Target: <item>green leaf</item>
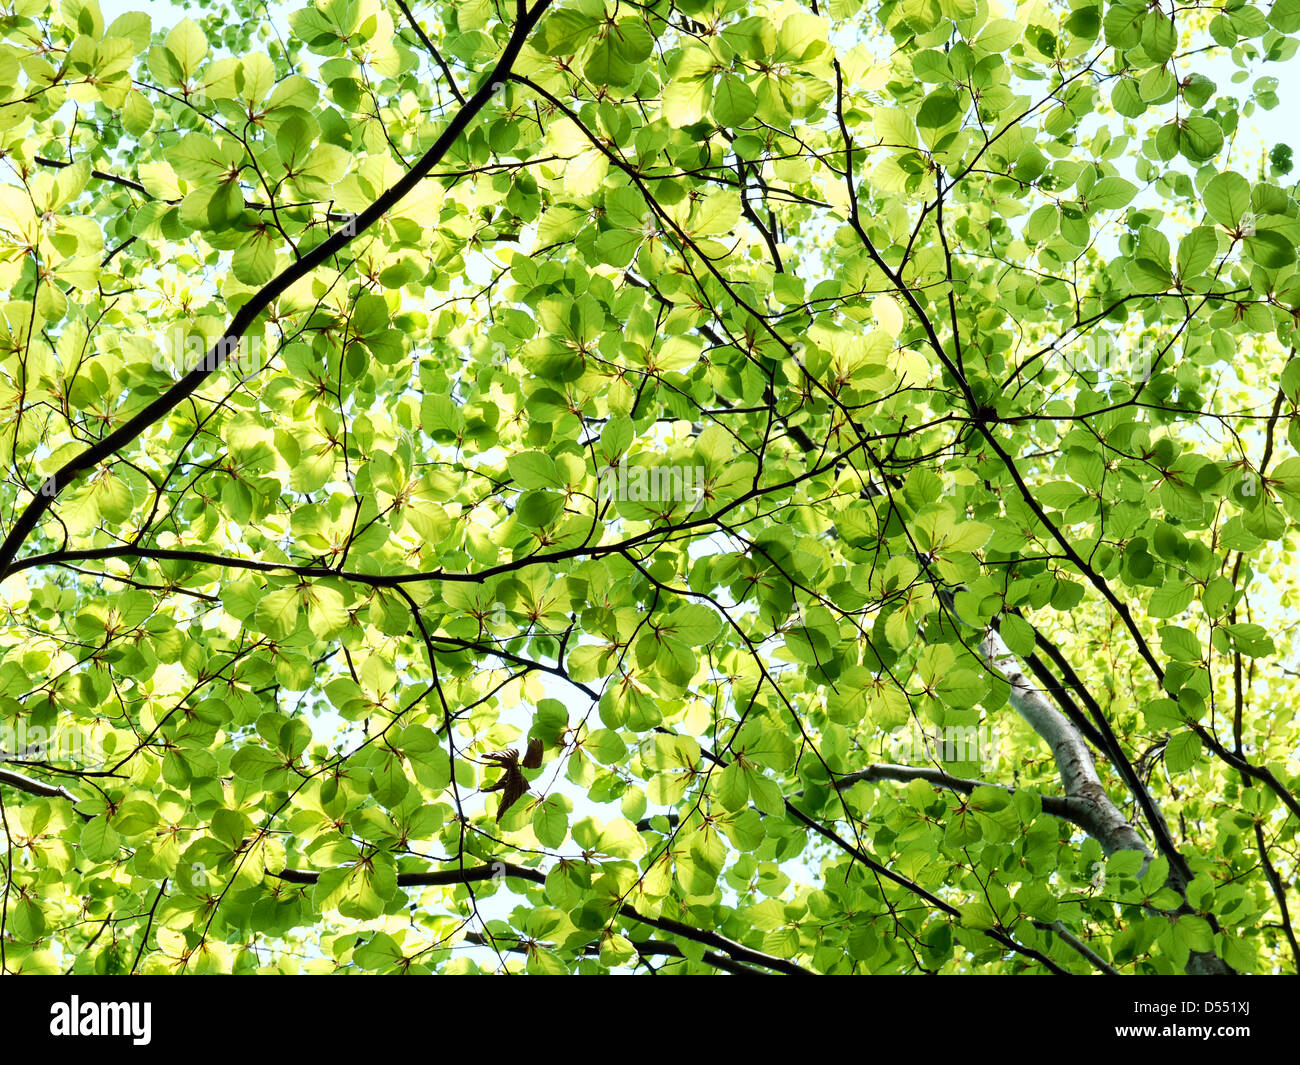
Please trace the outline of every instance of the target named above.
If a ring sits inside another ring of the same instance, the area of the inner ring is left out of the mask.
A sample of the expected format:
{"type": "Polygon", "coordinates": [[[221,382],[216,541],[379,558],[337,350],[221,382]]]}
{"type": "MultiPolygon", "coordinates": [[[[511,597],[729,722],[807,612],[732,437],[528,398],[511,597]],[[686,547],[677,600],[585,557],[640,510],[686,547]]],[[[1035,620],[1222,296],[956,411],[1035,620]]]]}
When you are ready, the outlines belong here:
{"type": "Polygon", "coordinates": [[[1168,770],[1172,773],[1184,772],[1194,764],[1201,750],[1201,741],[1195,733],[1184,731],[1172,736],[1165,748],[1165,760],[1168,770]]]}
{"type": "Polygon", "coordinates": [[[1212,219],[1225,228],[1235,228],[1250,207],[1250,187],[1244,178],[1234,172],[1228,171],[1216,175],[1209,180],[1204,191],[1205,207],[1212,219]]]}
{"type": "Polygon", "coordinates": [[[1205,226],[1198,226],[1182,239],[1179,245],[1177,257],[1177,269],[1180,277],[1185,279],[1195,277],[1205,272],[1218,254],[1218,240],[1213,228],[1205,226]]]}
{"type": "Polygon", "coordinates": [[[532,825],[539,842],[546,847],[557,848],[563,845],[568,833],[568,802],[561,796],[549,796],[535,807],[532,818],[532,825]]]}
{"type": "Polygon", "coordinates": [[[521,488],[528,489],[555,488],[561,487],[564,483],[557,470],[554,460],[541,452],[528,452],[510,456],[508,463],[511,477],[521,488]]]}
{"type": "Polygon", "coordinates": [[[165,39],[166,48],[175,59],[183,77],[188,79],[197,71],[208,51],[208,42],[203,32],[195,22],[189,19],[184,19],[175,25],[165,39]]]}
{"type": "Polygon", "coordinates": [[[726,74],[719,82],[714,94],[712,109],[715,118],[720,125],[731,127],[737,127],[749,121],[754,115],[757,105],[756,97],[744,81],[732,74],[726,74]]]}
{"type": "Polygon", "coordinates": [[[564,507],[564,498],[556,493],[540,491],[530,491],[521,496],[515,512],[517,518],[524,525],[535,528],[547,527],[556,520],[564,507]]]}

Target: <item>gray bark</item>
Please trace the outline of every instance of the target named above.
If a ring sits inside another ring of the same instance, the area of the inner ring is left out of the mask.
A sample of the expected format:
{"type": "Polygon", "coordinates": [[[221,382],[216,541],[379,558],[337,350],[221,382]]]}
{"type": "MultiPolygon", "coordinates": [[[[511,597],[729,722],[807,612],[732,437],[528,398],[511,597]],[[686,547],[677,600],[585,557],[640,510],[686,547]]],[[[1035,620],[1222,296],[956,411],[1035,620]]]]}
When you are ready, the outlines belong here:
{"type": "MultiPolygon", "coordinates": [[[[1137,850],[1144,856],[1138,877],[1145,874],[1153,856],[1144,840],[1111,799],[1102,784],[1086,742],[1065,716],[1039,691],[1030,683],[1016,658],[995,628],[989,628],[981,649],[992,669],[1003,676],[1010,685],[1010,703],[1021,716],[1047,744],[1052,751],[1067,798],[1080,801],[1080,818],[1070,818],[1097,841],[1107,855],[1123,850],[1137,850]]],[[[1230,974],[1234,971],[1216,955],[1192,951],[1186,970],[1192,975],[1230,974]]],[[[1165,886],[1173,888],[1184,900],[1177,913],[1192,913],[1185,899],[1185,885],[1172,866],[1165,886]]],[[[1152,908],[1152,912],[1171,917],[1175,915],[1152,908]]]]}

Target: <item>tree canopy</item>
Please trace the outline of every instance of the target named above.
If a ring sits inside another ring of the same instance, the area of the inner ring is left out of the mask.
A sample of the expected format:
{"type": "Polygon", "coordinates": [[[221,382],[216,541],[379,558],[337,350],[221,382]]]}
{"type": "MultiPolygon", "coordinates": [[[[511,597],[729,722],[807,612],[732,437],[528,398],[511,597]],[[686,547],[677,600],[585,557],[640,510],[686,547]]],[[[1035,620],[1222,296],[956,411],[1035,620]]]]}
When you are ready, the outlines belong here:
{"type": "Polygon", "coordinates": [[[1300,767],[1296,552],[1300,512],[1299,217],[1288,146],[1256,144],[1250,117],[1280,104],[1278,70],[1296,52],[1300,4],[797,0],[334,0],[106,14],[94,0],[5,0],[0,19],[0,681],[0,969],[7,972],[1294,973],[1300,767]]]}

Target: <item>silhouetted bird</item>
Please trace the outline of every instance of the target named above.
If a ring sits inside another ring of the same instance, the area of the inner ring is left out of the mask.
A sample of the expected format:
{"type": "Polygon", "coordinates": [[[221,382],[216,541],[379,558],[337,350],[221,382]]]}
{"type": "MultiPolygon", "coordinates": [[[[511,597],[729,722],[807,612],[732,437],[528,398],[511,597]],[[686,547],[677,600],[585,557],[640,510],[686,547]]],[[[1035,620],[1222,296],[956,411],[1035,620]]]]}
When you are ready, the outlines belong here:
{"type": "Polygon", "coordinates": [[[522,764],[515,748],[483,755],[483,761],[499,766],[503,771],[502,776],[492,785],[483,788],[483,792],[501,791],[502,795],[496,818],[498,823],[510,807],[528,791],[528,784],[521,768],[535,769],[541,767],[544,745],[540,739],[530,739],[522,764]]]}

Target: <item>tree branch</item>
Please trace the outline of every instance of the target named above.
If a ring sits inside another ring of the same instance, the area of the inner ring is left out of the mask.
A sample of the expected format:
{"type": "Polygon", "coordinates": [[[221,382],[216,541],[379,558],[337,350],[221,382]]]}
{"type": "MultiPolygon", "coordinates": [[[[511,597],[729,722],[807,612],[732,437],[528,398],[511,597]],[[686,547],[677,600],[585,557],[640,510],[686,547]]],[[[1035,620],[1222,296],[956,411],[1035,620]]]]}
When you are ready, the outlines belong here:
{"type": "Polygon", "coordinates": [[[426,49],[441,69],[451,91],[457,100],[462,104],[466,102],[465,98],[457,84],[448,65],[437,48],[432,42],[417,21],[404,0],[396,0],[397,5],[426,49]]]}
{"type": "MultiPolygon", "coordinates": [[[[713,951],[705,950],[702,961],[729,974],[763,976],[769,974],[713,951]]],[[[631,944],[639,955],[655,955],[682,958],[688,957],[675,943],[659,940],[630,940],[631,944]]],[[[494,942],[480,933],[467,932],[464,940],[482,946],[497,946],[494,942]]],[[[521,941],[501,945],[501,949],[515,953],[527,953],[530,945],[521,941]]],[[[589,944],[580,953],[585,956],[598,955],[600,951],[598,944],[589,944]]]]}
{"type": "Polygon", "coordinates": [[[68,461],[47,479],[0,544],[0,578],[7,576],[18,551],[60,492],[78,477],[121,449],[191,396],[229,358],[258,317],[295,283],[306,277],[375,224],[419,184],[440,161],[494,94],[496,85],[506,79],[527,38],[552,0],[540,0],[517,21],[498,61],[422,157],[408,171],[357,216],[349,226],[343,227],[289,266],[259,290],[234,314],[224,335],[213,346],[199,365],[188,372],[182,379],[109,434],[68,461]]]}
{"type": "MultiPolygon", "coordinates": [[[[1122,850],[1137,850],[1144,856],[1138,877],[1144,874],[1153,856],[1146,843],[1111,800],[1099,778],[1089,750],[1080,735],[1059,711],[1028,683],[1014,656],[995,628],[990,628],[982,646],[992,668],[1003,674],[1011,688],[1010,699],[1014,707],[1051,749],[1067,796],[1083,798],[1090,808],[1086,820],[1079,823],[1102,847],[1107,855],[1122,850]]],[[[1188,966],[1188,972],[1228,974],[1234,970],[1214,954],[1193,951],[1188,966]]],[[[1171,863],[1167,883],[1184,899],[1179,912],[1192,912],[1185,899],[1186,880],[1171,863]]]]}
{"type": "MultiPolygon", "coordinates": [[[[805,814],[786,800],[785,809],[802,823],[835,844],[852,857],[877,874],[905,888],[927,902],[932,906],[954,918],[960,926],[961,914],[957,908],[913,882],[876,861],[833,831],[805,814]]],[[[1036,961],[1056,975],[1070,974],[1041,952],[1017,943],[1011,936],[996,928],[978,930],[983,934],[993,939],[1007,949],[1036,961]]]]}
{"type": "Polygon", "coordinates": [[[74,803],[78,801],[77,797],[63,787],[45,783],[26,776],[11,770],[0,768],[0,785],[7,785],[16,789],[38,797],[61,798],[74,803]]]}
{"type": "MultiPolygon", "coordinates": [[[[886,763],[877,763],[837,778],[834,783],[837,789],[843,790],[861,781],[889,780],[906,783],[915,780],[922,780],[961,794],[970,794],[976,787],[995,787],[1013,794],[1017,789],[1006,785],[967,778],[955,777],[936,767],[916,767],[886,763]]],[[[1074,823],[1086,829],[1085,822],[1090,813],[1090,806],[1084,799],[1070,796],[1039,795],[1043,812],[1074,823]]]]}
{"type": "MultiPolygon", "coordinates": [[[[810,971],[792,961],[765,954],[711,931],[694,927],[670,918],[643,915],[626,903],[621,903],[616,911],[625,918],[715,948],[737,961],[766,967],[787,975],[813,975],[810,971]]],[[[401,887],[450,886],[510,877],[544,885],[547,877],[539,870],[495,860],[491,864],[460,869],[397,874],[397,884],[401,887]]],[[[305,885],[317,883],[320,874],[312,871],[288,869],[272,875],[286,882],[305,885]]]]}

